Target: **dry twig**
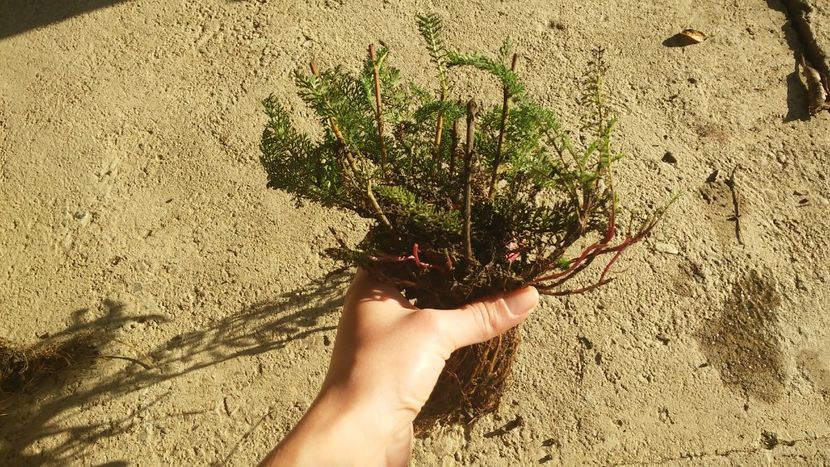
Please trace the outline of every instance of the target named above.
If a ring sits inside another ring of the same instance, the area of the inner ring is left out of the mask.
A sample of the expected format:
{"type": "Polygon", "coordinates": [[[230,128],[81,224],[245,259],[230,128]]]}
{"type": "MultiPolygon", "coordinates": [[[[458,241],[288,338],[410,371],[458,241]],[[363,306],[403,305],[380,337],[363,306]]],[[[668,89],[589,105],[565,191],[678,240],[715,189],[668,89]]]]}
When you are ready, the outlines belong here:
{"type": "Polygon", "coordinates": [[[733,215],[728,219],[735,222],[735,232],[737,240],[740,245],[744,245],[744,242],[742,238],[742,234],[740,222],[741,215],[740,208],[740,200],[735,178],[736,172],[740,166],[736,165],[731,172],[729,177],[725,182],[731,193],[733,205],[733,215]]]}

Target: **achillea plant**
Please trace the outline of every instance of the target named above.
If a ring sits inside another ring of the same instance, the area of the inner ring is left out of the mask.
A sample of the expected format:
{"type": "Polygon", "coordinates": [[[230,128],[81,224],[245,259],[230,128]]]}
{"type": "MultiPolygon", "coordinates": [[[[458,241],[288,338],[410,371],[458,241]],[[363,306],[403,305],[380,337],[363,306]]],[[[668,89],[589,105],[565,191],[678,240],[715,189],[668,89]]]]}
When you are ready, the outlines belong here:
{"type": "MultiPolygon", "coordinates": [[[[370,46],[361,71],[355,75],[339,67],[321,72],[312,61],[310,74],[295,74],[301,97],[317,114],[325,131],[316,141],[294,129],[287,111],[273,95],[263,101],[269,120],[261,141],[262,161],[268,175],[268,186],[288,191],[301,199],[345,209],[376,221],[356,250],[343,246],[335,252],[339,258],[368,270],[375,278],[394,284],[421,307],[451,308],[487,295],[533,285],[543,294],[562,295],[586,292],[612,281],[608,271],[626,249],[649,235],[666,208],[621,234],[611,165],[621,157],[612,149],[611,136],[615,121],[603,101],[602,80],[606,70],[601,49],[595,52],[581,89],[581,103],[586,115],[580,133],[586,143],[578,145],[560,125],[555,113],[531,100],[516,71],[518,56],[512,53],[510,40],[505,41],[497,57],[451,51],[441,41],[441,20],[435,15],[418,15],[417,22],[437,73],[437,93],[400,80],[399,71],[390,65],[388,48],[370,46]],[[485,106],[472,99],[464,103],[450,97],[450,75],[466,69],[479,69],[499,81],[503,95],[494,105],[485,106]],[[591,280],[572,287],[571,280],[600,258],[605,263],[591,280]],[[576,250],[577,241],[588,245],[576,250]]],[[[497,408],[519,340],[515,331],[489,342],[461,349],[452,355],[416,426],[422,432],[435,422],[468,423],[497,408]]]]}

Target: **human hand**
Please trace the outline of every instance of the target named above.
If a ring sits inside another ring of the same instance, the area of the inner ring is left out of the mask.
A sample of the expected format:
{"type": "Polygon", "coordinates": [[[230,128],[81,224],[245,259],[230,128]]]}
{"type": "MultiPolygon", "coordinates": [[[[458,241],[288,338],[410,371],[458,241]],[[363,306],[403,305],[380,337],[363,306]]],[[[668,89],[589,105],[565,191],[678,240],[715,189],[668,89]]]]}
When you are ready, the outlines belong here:
{"type": "Polygon", "coordinates": [[[359,270],[347,293],[328,372],[318,396],[304,417],[262,464],[269,465],[406,465],[411,452],[412,423],[429,396],[450,354],[456,349],[493,338],[522,322],[538,303],[538,292],[532,287],[486,299],[455,310],[418,309],[391,286],[372,280],[365,271],[359,270]]]}

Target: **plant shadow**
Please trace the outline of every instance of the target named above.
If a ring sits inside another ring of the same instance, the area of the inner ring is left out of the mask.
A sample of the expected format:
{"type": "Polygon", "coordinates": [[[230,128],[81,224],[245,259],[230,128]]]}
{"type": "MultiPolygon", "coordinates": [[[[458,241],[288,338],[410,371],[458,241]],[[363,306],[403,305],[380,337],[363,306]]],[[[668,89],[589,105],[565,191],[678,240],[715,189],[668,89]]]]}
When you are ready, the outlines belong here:
{"type": "Polygon", "coordinates": [[[0,14],[0,40],[34,29],[56,23],[81,14],[101,8],[108,7],[121,2],[125,0],[3,0],[2,5],[2,14],[0,14]]]}
{"type": "Polygon", "coordinates": [[[140,390],[229,360],[273,351],[314,334],[335,329],[321,324],[321,319],[341,306],[350,275],[342,273],[309,283],[305,286],[281,295],[277,299],[252,305],[219,321],[208,328],[178,335],[138,358],[110,355],[119,351],[134,355],[117,340],[117,332],[130,323],[152,320],[163,322],[168,320],[158,315],[125,316],[123,304],[110,302],[103,304],[109,312],[105,317],[86,322],[80,321],[87,310],[76,311],[74,324],[52,338],[69,338],[94,331],[95,347],[100,350],[98,359],[117,359],[130,361],[125,366],[102,374],[90,375],[93,366],[89,364],[69,365],[61,371],[40,379],[38,384],[21,393],[0,395],[0,456],[0,465],[65,465],[102,440],[128,431],[140,421],[136,418],[143,410],[163,401],[170,393],[165,394],[120,419],[68,424],[67,419],[73,418],[85,407],[97,402],[103,403],[140,390]]]}

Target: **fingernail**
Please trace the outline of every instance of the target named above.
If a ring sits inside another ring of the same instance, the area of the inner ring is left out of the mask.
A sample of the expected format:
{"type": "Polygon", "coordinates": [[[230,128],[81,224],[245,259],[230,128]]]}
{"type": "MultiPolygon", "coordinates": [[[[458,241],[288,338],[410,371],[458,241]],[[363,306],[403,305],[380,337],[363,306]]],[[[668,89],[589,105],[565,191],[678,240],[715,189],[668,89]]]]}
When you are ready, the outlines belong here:
{"type": "Polygon", "coordinates": [[[516,316],[523,316],[529,313],[536,305],[539,297],[538,292],[534,287],[529,287],[512,292],[504,297],[505,302],[510,310],[511,315],[516,316]]]}

